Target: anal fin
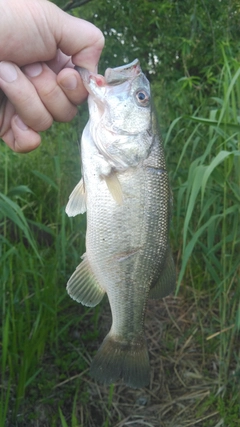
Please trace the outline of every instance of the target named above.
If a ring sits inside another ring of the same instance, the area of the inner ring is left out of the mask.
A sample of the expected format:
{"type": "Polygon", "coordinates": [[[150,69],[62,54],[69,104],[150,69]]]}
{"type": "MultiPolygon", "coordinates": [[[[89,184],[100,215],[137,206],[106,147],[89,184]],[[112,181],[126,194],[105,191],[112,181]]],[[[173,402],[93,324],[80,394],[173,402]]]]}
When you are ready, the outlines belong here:
{"type": "Polygon", "coordinates": [[[87,258],[86,254],[82,256],[83,260],[78,266],[75,271],[70,278],[67,284],[67,290],[69,294],[73,299],[82,304],[86,306],[93,307],[97,305],[102,299],[105,293],[104,289],[100,286],[92,271],[87,258]]]}
{"type": "Polygon", "coordinates": [[[149,298],[152,299],[158,299],[163,298],[170,294],[175,288],[176,284],[176,271],[170,247],[168,245],[168,247],[164,263],[159,273],[159,279],[155,282],[150,290],[149,294],[149,298]]]}

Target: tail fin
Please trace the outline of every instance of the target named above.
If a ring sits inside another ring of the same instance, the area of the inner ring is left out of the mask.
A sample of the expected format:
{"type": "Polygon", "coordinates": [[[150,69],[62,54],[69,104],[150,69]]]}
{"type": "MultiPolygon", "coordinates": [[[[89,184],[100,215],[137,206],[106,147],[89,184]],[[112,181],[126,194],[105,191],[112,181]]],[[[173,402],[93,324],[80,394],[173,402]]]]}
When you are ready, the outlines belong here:
{"type": "Polygon", "coordinates": [[[150,378],[150,370],[148,353],[145,339],[142,335],[138,340],[134,339],[130,343],[123,339],[120,342],[120,337],[116,337],[109,333],[104,340],[92,362],[90,370],[90,375],[95,379],[105,384],[109,384],[114,382],[121,378],[127,386],[134,388],[140,388],[148,385],[150,378]]]}

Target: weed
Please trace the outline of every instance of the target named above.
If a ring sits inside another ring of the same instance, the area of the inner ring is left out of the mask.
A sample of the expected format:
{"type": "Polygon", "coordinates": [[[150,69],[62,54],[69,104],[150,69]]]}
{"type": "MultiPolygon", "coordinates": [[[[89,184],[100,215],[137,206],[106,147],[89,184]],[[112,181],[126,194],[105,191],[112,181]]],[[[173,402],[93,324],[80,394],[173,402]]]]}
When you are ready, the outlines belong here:
{"type": "MultiPolygon", "coordinates": [[[[227,382],[234,344],[238,333],[238,328],[235,322],[238,315],[239,287],[239,264],[240,230],[239,215],[240,203],[239,182],[240,158],[239,127],[237,107],[240,103],[240,75],[239,66],[236,61],[229,58],[223,49],[224,65],[219,84],[219,97],[214,101],[218,104],[210,110],[210,118],[206,119],[198,114],[190,118],[188,126],[190,133],[183,150],[184,156],[190,147],[189,138],[197,142],[192,144],[192,152],[189,156],[194,159],[190,165],[186,181],[181,182],[178,190],[177,207],[177,228],[181,230],[182,210],[186,212],[183,224],[183,237],[182,260],[178,283],[178,289],[187,269],[192,268],[195,262],[204,268],[205,282],[204,287],[209,283],[211,288],[214,286],[213,300],[218,299],[219,303],[218,316],[219,320],[218,331],[211,339],[219,338],[219,388],[227,382]],[[191,120],[199,124],[191,131],[191,120]]],[[[177,179],[184,157],[180,157],[175,175],[177,179]]]]}

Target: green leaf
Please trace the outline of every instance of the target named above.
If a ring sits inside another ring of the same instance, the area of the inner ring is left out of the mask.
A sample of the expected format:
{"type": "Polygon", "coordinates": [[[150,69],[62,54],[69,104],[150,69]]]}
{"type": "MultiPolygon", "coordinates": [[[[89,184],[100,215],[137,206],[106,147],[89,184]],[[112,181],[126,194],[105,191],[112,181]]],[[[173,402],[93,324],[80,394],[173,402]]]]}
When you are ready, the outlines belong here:
{"type": "Polygon", "coordinates": [[[220,122],[216,120],[213,120],[201,117],[191,116],[183,116],[186,118],[196,122],[211,126],[218,127],[225,129],[232,130],[236,132],[240,132],[240,124],[230,123],[220,122]]]}
{"type": "Polygon", "coordinates": [[[59,413],[62,427],[68,427],[68,425],[64,416],[60,407],[59,408],[59,413]]]}
{"type": "Polygon", "coordinates": [[[206,166],[206,169],[202,178],[201,188],[202,200],[204,195],[206,185],[209,178],[212,173],[217,166],[221,163],[228,157],[231,155],[233,156],[235,152],[223,151],[225,150],[221,151],[220,151],[212,161],[209,166],[206,166]]]}
{"type": "Polygon", "coordinates": [[[15,187],[14,187],[9,190],[7,194],[8,197],[21,196],[28,193],[33,194],[33,193],[28,186],[24,185],[20,185],[15,187]]]}
{"type": "Polygon", "coordinates": [[[32,247],[35,253],[40,260],[41,260],[41,258],[38,252],[35,242],[33,238],[26,219],[20,207],[8,197],[1,193],[0,194],[0,214],[5,217],[9,219],[18,227],[22,230],[28,242],[32,247]]]}
{"type": "Polygon", "coordinates": [[[185,248],[189,223],[194,209],[196,200],[200,190],[202,182],[202,178],[206,169],[206,166],[202,165],[193,168],[189,171],[188,184],[188,194],[190,191],[190,196],[187,205],[186,217],[185,218],[183,230],[183,248],[185,248]]]}
{"type": "Polygon", "coordinates": [[[46,175],[36,170],[35,170],[33,171],[32,172],[32,173],[41,179],[52,187],[57,191],[58,191],[58,187],[54,181],[46,175]]]}

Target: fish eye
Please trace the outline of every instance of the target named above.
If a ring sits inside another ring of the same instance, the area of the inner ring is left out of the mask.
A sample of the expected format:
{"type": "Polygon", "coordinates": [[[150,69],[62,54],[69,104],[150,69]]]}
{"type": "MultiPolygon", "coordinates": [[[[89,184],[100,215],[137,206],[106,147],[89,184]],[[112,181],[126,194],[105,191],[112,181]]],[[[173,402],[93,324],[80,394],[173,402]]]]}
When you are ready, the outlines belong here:
{"type": "Polygon", "coordinates": [[[149,96],[146,91],[141,89],[136,92],[136,99],[138,103],[139,104],[143,106],[148,106],[149,104],[149,96]]]}

